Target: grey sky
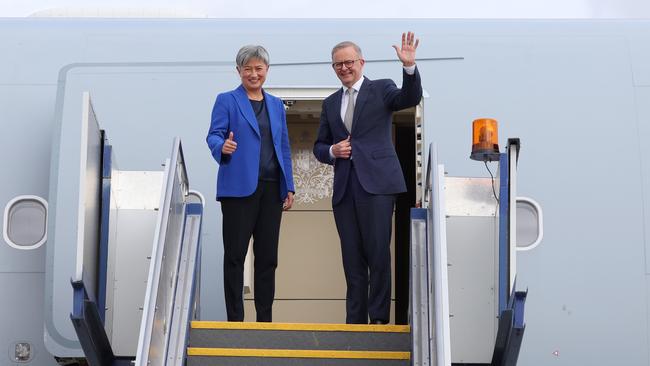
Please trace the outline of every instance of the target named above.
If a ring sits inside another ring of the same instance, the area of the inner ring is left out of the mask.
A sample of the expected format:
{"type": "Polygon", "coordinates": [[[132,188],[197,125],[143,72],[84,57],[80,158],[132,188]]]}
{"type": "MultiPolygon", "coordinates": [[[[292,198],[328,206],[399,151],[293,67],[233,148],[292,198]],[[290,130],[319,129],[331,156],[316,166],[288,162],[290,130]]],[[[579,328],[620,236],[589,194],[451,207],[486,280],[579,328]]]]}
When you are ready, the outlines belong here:
{"type": "Polygon", "coordinates": [[[0,17],[22,17],[47,9],[78,9],[107,11],[117,9],[123,12],[137,13],[143,9],[161,10],[165,13],[173,12],[218,18],[387,18],[650,18],[650,1],[644,0],[418,0],[407,2],[392,0],[360,0],[338,1],[280,0],[273,1],[265,0],[125,0],[0,0],[0,17]]]}

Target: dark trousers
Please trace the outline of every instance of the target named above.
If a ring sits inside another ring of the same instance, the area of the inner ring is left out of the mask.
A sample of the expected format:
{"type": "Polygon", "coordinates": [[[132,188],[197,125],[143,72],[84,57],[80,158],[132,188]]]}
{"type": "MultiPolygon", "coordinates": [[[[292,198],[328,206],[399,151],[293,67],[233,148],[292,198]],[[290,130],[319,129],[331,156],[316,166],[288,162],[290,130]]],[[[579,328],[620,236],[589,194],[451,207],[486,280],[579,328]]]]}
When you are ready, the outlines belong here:
{"type": "Polygon", "coordinates": [[[354,168],[352,168],[348,180],[344,197],[333,209],[335,220],[341,243],[343,264],[347,286],[346,303],[346,324],[368,324],[368,315],[371,321],[389,322],[390,316],[391,270],[390,241],[391,237],[393,208],[395,203],[395,195],[377,195],[366,192],[359,182],[354,168]]]}
{"type": "Polygon", "coordinates": [[[254,294],[257,317],[257,322],[272,322],[272,307],[275,289],[275,272],[278,261],[278,242],[282,211],[282,201],[280,200],[279,183],[272,181],[259,181],[257,189],[251,196],[238,198],[221,198],[221,205],[223,220],[224,264],[223,262],[225,300],[228,321],[243,321],[244,317],[243,296],[243,275],[244,263],[251,236],[253,237],[254,265],[254,294]]]}

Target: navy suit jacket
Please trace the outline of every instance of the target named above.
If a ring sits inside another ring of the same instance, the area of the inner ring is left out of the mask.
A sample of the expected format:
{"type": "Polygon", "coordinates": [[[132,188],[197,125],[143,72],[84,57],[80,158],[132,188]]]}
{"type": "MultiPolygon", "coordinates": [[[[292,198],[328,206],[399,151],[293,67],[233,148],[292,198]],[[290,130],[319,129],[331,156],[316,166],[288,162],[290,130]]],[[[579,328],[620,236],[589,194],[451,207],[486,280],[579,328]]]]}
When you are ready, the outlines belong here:
{"type": "MultiPolygon", "coordinates": [[[[372,80],[365,78],[356,98],[351,135],[352,156],[357,177],[364,190],[373,194],[395,194],[407,191],[403,173],[392,140],[392,112],[417,105],[422,97],[422,91],[420,77],[416,67],[414,75],[408,75],[404,70],[402,89],[398,88],[391,79],[372,80]]],[[[341,118],[341,105],[343,89],[340,89],[323,101],[318,134],[313,150],[316,157],[320,162],[334,165],[334,179],[332,204],[336,205],[343,197],[351,166],[350,159],[330,159],[329,146],[347,138],[348,133],[341,118]]]]}
{"type": "MultiPolygon", "coordinates": [[[[224,197],[245,197],[254,193],[258,184],[261,142],[261,137],[257,120],[248,97],[244,88],[240,85],[237,89],[217,95],[213,109],[211,124],[206,140],[213,156],[219,165],[217,180],[217,199],[224,197]],[[230,155],[222,154],[222,146],[232,130],[234,134],[234,140],[237,144],[237,149],[230,155]]],[[[264,98],[269,117],[271,133],[275,152],[281,170],[280,195],[279,200],[285,200],[288,191],[295,192],[293,180],[291,156],[285,110],[282,101],[278,98],[264,92],[264,98]]]]}

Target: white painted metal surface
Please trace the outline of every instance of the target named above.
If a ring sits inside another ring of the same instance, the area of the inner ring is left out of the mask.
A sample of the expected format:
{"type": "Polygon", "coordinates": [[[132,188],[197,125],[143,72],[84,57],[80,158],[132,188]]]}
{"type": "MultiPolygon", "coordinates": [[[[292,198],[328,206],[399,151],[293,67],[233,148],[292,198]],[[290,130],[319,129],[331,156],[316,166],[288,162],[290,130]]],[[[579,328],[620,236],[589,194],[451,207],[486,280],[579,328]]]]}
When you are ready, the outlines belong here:
{"type": "MultiPolygon", "coordinates": [[[[575,364],[614,365],[625,355],[630,364],[648,365],[648,274],[650,270],[648,230],[650,159],[650,71],[649,21],[503,21],[367,20],[357,38],[368,58],[393,56],[386,40],[407,27],[414,27],[423,40],[418,55],[465,55],[463,62],[417,62],[423,77],[423,86],[432,93],[425,118],[427,141],[437,137],[447,167],[453,175],[477,176],[485,170],[467,159],[468,127],[472,117],[485,113],[501,116],[502,135],[517,134],[529,145],[519,172],[520,193],[535,196],[544,206],[547,230],[544,249],[518,253],[518,287],[531,289],[527,312],[528,329],[521,354],[524,365],[575,364]],[[625,312],[613,319],[601,317],[620,302],[616,297],[590,296],[599,293],[624,293],[632,295],[625,312]],[[617,141],[617,153],[593,158],[588,152],[596,141],[617,141]],[[549,156],[549,140],[553,146],[571,146],[564,159],[549,156]],[[602,167],[616,167],[616,174],[603,174],[602,167]],[[592,332],[595,318],[603,332],[592,332]],[[616,195],[602,194],[618,186],[616,195]],[[595,354],[592,349],[610,350],[595,354]]],[[[274,60],[327,60],[330,47],[343,38],[336,25],[355,22],[342,20],[294,21],[159,21],[4,19],[0,30],[7,50],[0,69],[0,114],[7,131],[0,146],[9,175],[3,177],[0,198],[2,204],[19,194],[32,193],[49,199],[51,222],[56,206],[48,180],[50,144],[69,96],[92,84],[97,107],[112,118],[102,119],[129,168],[158,168],[160,151],[167,151],[166,137],[179,130],[179,113],[188,123],[181,128],[187,141],[202,141],[205,136],[204,122],[217,92],[231,89],[239,82],[231,60],[238,47],[254,34],[271,50],[274,60]],[[57,72],[64,66],[76,62],[108,63],[127,60],[137,62],[214,60],[214,66],[196,70],[148,69],[143,71],[78,69],[75,75],[57,72]],[[302,27],[301,39],[309,39],[310,48],[286,47],[286,35],[296,27],[302,27]],[[25,57],[43,53],[43,34],[48,34],[49,57],[25,57]]],[[[50,225],[48,243],[37,250],[21,252],[0,244],[1,269],[26,277],[60,265],[45,257],[45,252],[73,261],[74,255],[64,247],[69,238],[59,238],[60,248],[50,251],[55,233],[50,225]]],[[[327,65],[271,69],[269,82],[287,85],[306,84],[327,85],[339,82],[327,65]]],[[[203,143],[193,143],[186,151],[198,160],[190,172],[198,187],[211,195],[214,190],[214,171],[203,143]]],[[[55,288],[44,296],[46,323],[53,313],[67,315],[71,309],[66,303],[53,309],[52,302],[67,296],[71,270],[59,276],[44,278],[48,289],[61,282],[66,288],[55,288]]],[[[218,205],[212,204],[205,222],[206,256],[219,263],[221,254],[218,205]]],[[[203,307],[207,319],[223,319],[222,290],[218,280],[204,286],[203,307]]],[[[400,78],[397,62],[365,66],[369,77],[400,78]]],[[[205,278],[220,279],[219,267],[205,261],[205,278]]],[[[69,334],[61,324],[46,324],[47,332],[60,331],[62,343],[69,334]]],[[[53,346],[38,351],[63,356],[74,353],[53,346]]],[[[28,284],[16,290],[35,291],[28,284]]],[[[24,301],[24,294],[17,294],[14,301],[24,301]]]]}
{"type": "Polygon", "coordinates": [[[498,206],[493,193],[493,189],[498,190],[498,180],[492,181],[491,177],[481,178],[453,177],[446,176],[444,180],[444,194],[446,214],[446,235],[448,246],[448,282],[449,290],[451,354],[453,363],[490,363],[497,331],[498,293],[498,206]]]}
{"type": "Polygon", "coordinates": [[[451,366],[452,358],[451,352],[450,319],[449,293],[448,272],[447,239],[447,220],[445,212],[446,202],[444,190],[445,184],[445,174],[444,165],[440,164],[432,168],[435,173],[433,179],[433,187],[432,187],[434,199],[433,219],[434,229],[432,241],[433,247],[429,249],[433,252],[432,260],[433,278],[433,301],[431,305],[434,306],[430,313],[435,318],[433,330],[434,330],[436,366],[451,366]]]}
{"type": "MultiPolygon", "coordinates": [[[[178,345],[170,343],[176,294],[179,289],[177,285],[183,245],[183,231],[185,226],[186,208],[186,198],[188,194],[188,182],[179,138],[175,138],[172,157],[166,161],[165,166],[164,188],[160,200],[160,207],[150,265],[142,319],[135,362],[136,365],[164,365],[171,353],[173,358],[177,357],[171,349],[178,345]]],[[[176,328],[176,338],[182,333],[176,328]]],[[[193,235],[198,235],[196,227],[193,235]]]]}
{"type": "Polygon", "coordinates": [[[195,285],[197,280],[196,275],[197,256],[199,252],[199,241],[201,222],[201,214],[190,214],[186,218],[177,282],[178,285],[175,298],[169,339],[169,349],[166,361],[167,365],[183,366],[185,359],[186,342],[189,332],[189,321],[193,319],[193,314],[195,307],[195,285]]]}
{"type": "Polygon", "coordinates": [[[307,86],[303,87],[289,86],[270,86],[263,89],[268,93],[284,100],[323,100],[330,95],[340,89],[340,87],[332,86],[307,86]]]}
{"type": "Polygon", "coordinates": [[[499,278],[495,273],[498,267],[498,256],[496,251],[494,218],[490,217],[451,216],[447,220],[448,257],[449,263],[448,269],[450,305],[450,327],[452,362],[457,363],[490,363],[497,331],[498,294],[496,284],[499,278]]]}
{"type": "MultiPolygon", "coordinates": [[[[77,205],[76,255],[75,270],[72,281],[79,281],[83,280],[88,284],[96,284],[96,268],[91,264],[96,261],[99,235],[100,202],[98,199],[100,190],[102,145],[100,128],[92,104],[89,92],[83,92],[82,97],[82,111],[80,127],[81,131],[78,172],[79,185],[77,205]]],[[[95,298],[95,287],[90,285],[87,289],[90,295],[95,298]]]]}
{"type": "Polygon", "coordinates": [[[116,208],[121,210],[128,209],[157,210],[159,207],[164,175],[164,171],[124,171],[118,170],[113,173],[112,180],[112,193],[116,198],[116,208]]]}
{"type": "MultiPolygon", "coordinates": [[[[411,218],[410,259],[410,319],[412,339],[412,364],[417,366],[446,365],[446,360],[444,342],[446,333],[439,328],[444,327],[449,321],[448,307],[441,306],[441,300],[448,301],[446,283],[441,283],[442,278],[440,266],[442,262],[446,272],[447,263],[446,250],[442,253],[439,249],[445,246],[444,241],[445,229],[444,200],[440,198],[439,188],[444,180],[439,177],[439,169],[435,144],[430,144],[422,195],[424,215],[411,218]],[[447,308],[446,320],[442,319],[447,308]]],[[[423,213],[419,210],[418,215],[423,213]]]]}
{"type": "MultiPolygon", "coordinates": [[[[171,166],[171,160],[166,158],[163,182],[164,182],[164,188],[161,193],[160,201],[160,205],[151,255],[151,261],[148,273],[147,286],[143,307],[143,314],[140,326],[136,356],[136,366],[144,366],[148,365],[154,326],[154,318],[158,309],[155,303],[160,276],[167,224],[171,198],[170,176],[173,170],[171,166]]],[[[159,355],[159,362],[164,355],[160,354],[163,349],[155,349],[159,355]]]]}
{"type": "Polygon", "coordinates": [[[493,195],[493,181],[489,178],[459,177],[446,176],[444,181],[445,205],[446,214],[450,216],[483,217],[495,217],[498,207],[493,195]]]}
{"type": "Polygon", "coordinates": [[[410,238],[411,242],[410,253],[410,295],[410,318],[412,341],[412,352],[411,359],[414,366],[424,366],[431,365],[432,359],[436,356],[431,354],[431,336],[429,330],[429,291],[427,271],[428,265],[426,247],[428,241],[427,234],[427,218],[411,219],[411,227],[410,238]]]}
{"type": "Polygon", "coordinates": [[[50,181],[48,231],[48,242],[52,245],[46,245],[45,312],[45,344],[50,352],[62,357],[78,357],[84,355],[69,317],[72,307],[72,290],[70,280],[84,280],[90,299],[97,299],[96,294],[100,213],[102,137],[88,91],[72,93],[69,97],[69,103],[63,106],[57,117],[61,119],[53,141],[50,181]]]}
{"type": "Polygon", "coordinates": [[[110,338],[114,353],[119,356],[132,356],[136,352],[145,294],[153,240],[158,214],[158,208],[163,182],[163,171],[120,171],[116,170],[112,172],[111,186],[112,208],[113,214],[110,220],[109,248],[113,249],[108,259],[112,269],[107,276],[107,305],[114,320],[110,325],[110,338]]]}

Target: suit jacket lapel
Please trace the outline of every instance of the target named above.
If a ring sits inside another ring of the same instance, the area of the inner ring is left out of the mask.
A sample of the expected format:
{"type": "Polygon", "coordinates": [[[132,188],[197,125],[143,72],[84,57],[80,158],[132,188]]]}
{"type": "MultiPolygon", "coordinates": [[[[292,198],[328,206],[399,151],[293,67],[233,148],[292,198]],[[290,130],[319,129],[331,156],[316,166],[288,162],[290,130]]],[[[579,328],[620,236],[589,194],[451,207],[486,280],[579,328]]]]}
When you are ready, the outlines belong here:
{"type": "Polygon", "coordinates": [[[268,114],[272,137],[274,142],[281,135],[282,123],[279,117],[283,111],[279,111],[276,103],[270,103],[271,99],[268,93],[263,91],[264,95],[266,108],[268,112],[268,114]]]}
{"type": "Polygon", "coordinates": [[[359,117],[368,99],[371,92],[372,81],[364,76],[364,80],[359,91],[355,102],[353,118],[352,130],[355,130],[357,125],[359,121],[359,117]]]}
{"type": "Polygon", "coordinates": [[[237,102],[237,104],[245,118],[259,137],[260,135],[258,123],[253,111],[252,107],[245,90],[241,84],[235,91],[234,95],[237,102]]]}
{"type": "Polygon", "coordinates": [[[337,92],[335,94],[333,99],[333,103],[330,104],[331,112],[332,113],[336,116],[335,119],[335,124],[339,124],[344,130],[346,130],[345,126],[341,117],[342,92],[342,88],[339,88],[337,92]]]}

